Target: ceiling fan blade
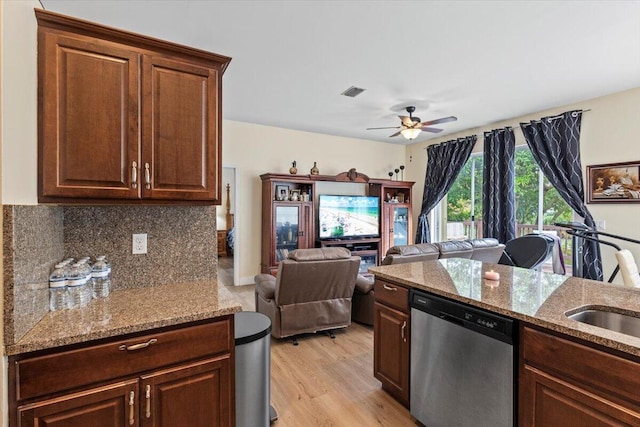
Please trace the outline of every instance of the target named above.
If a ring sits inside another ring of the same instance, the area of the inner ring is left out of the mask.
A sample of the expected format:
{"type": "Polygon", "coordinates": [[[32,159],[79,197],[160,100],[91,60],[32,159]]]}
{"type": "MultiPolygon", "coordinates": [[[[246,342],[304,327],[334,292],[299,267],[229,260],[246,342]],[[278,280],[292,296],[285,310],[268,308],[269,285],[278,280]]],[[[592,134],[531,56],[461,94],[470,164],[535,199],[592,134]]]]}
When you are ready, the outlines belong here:
{"type": "Polygon", "coordinates": [[[443,131],[443,129],[428,127],[421,127],[421,130],[424,131],[434,133],[439,133],[443,131]]]}
{"type": "Polygon", "coordinates": [[[371,130],[388,129],[398,129],[402,126],[396,126],[394,127],[380,127],[370,128],[366,128],[366,130],[371,130]]]}
{"type": "Polygon", "coordinates": [[[410,117],[406,116],[398,116],[401,120],[403,125],[409,127],[413,126],[413,121],[410,117]]]}
{"type": "Polygon", "coordinates": [[[450,122],[458,120],[457,119],[457,117],[453,116],[448,116],[450,117],[446,117],[434,120],[422,122],[421,125],[426,126],[434,124],[438,124],[450,122]]]}
{"type": "Polygon", "coordinates": [[[393,137],[397,136],[401,134],[401,131],[399,131],[395,133],[389,136],[389,137],[393,137]]]}

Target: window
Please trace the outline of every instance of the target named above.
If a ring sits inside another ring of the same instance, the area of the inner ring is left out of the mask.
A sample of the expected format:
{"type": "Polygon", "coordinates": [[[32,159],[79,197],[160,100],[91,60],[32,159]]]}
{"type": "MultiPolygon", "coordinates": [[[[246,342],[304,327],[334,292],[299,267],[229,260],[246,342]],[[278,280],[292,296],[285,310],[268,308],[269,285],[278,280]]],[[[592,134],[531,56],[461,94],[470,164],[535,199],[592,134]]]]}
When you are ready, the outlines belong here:
{"type": "Polygon", "coordinates": [[[555,222],[567,222],[573,220],[573,211],[543,174],[535,161],[529,148],[525,145],[516,148],[515,157],[516,237],[535,232],[542,232],[556,235],[560,237],[565,264],[568,268],[567,274],[571,273],[570,268],[572,253],[571,236],[567,235],[565,229],[555,226],[555,222]]]}
{"type": "Polygon", "coordinates": [[[461,171],[446,197],[446,231],[445,240],[451,240],[482,237],[482,195],[483,173],[483,157],[482,153],[471,154],[471,156],[461,171]]]}
{"type": "MultiPolygon", "coordinates": [[[[544,232],[558,235],[561,239],[563,252],[566,264],[571,264],[571,239],[562,228],[554,225],[558,221],[572,221],[573,211],[541,172],[527,145],[516,147],[515,160],[516,235],[516,237],[535,232],[544,232]]],[[[442,234],[443,239],[448,240],[482,238],[482,195],[483,173],[483,153],[476,153],[471,156],[462,170],[442,203],[446,203],[446,213],[442,219],[443,229],[447,232],[442,234]]]]}

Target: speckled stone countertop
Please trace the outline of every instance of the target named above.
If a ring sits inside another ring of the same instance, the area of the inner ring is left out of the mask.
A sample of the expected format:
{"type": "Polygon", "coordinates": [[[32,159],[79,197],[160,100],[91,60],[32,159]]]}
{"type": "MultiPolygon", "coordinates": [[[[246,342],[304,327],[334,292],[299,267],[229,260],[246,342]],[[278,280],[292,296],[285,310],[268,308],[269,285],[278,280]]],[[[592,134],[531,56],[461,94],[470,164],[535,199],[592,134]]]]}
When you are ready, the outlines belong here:
{"type": "Polygon", "coordinates": [[[484,264],[478,261],[451,258],[441,260],[373,267],[368,270],[377,277],[463,302],[571,336],[602,345],[635,356],[640,356],[640,338],[585,324],[568,318],[565,313],[572,314],[580,307],[599,308],[640,317],[640,290],[589,280],[494,264],[484,264]],[[498,283],[483,279],[484,272],[494,270],[501,275],[498,283]]]}
{"type": "Polygon", "coordinates": [[[241,305],[224,286],[220,286],[214,281],[193,282],[113,291],[108,298],[94,299],[85,308],[50,312],[21,339],[16,343],[6,347],[7,356],[110,337],[217,317],[241,311],[241,305]]]}

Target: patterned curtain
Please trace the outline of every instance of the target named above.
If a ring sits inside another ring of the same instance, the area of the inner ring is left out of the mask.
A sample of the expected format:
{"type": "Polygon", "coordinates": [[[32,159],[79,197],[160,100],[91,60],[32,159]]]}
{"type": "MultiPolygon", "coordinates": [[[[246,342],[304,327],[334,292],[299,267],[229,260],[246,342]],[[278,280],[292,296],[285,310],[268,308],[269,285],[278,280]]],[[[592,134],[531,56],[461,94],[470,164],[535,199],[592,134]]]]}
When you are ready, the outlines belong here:
{"type": "Polygon", "coordinates": [[[515,237],[515,138],[512,127],[493,130],[484,134],[483,208],[482,216],[483,222],[483,237],[490,237],[498,239],[501,243],[505,243],[515,237]]]}
{"type": "MultiPolygon", "coordinates": [[[[556,189],[561,196],[578,215],[584,219],[585,224],[595,229],[595,223],[592,216],[584,203],[584,194],[579,142],[582,111],[570,111],[556,117],[547,117],[528,123],[521,123],[521,127],[527,143],[536,161],[546,177],[556,189]]],[[[582,277],[602,281],[603,275],[600,248],[597,242],[582,240],[582,277]]]]}
{"type": "Polygon", "coordinates": [[[415,242],[418,243],[430,242],[430,231],[428,217],[429,212],[433,209],[449,190],[462,169],[469,158],[474,145],[477,139],[476,135],[449,141],[427,147],[428,158],[425,179],[421,212],[418,221],[418,225],[415,242]]]}

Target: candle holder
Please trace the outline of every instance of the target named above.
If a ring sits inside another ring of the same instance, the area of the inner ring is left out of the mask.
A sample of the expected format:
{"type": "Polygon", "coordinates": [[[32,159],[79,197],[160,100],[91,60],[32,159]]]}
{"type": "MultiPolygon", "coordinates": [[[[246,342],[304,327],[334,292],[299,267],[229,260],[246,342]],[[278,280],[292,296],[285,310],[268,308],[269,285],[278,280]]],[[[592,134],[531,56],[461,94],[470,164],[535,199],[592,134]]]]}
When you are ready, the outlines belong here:
{"type": "Polygon", "coordinates": [[[395,171],[396,177],[396,182],[398,179],[398,173],[401,171],[397,168],[393,171],[395,171]]]}
{"type": "Polygon", "coordinates": [[[388,174],[390,179],[392,179],[393,175],[393,171],[390,171],[388,174]]]}
{"type": "Polygon", "coordinates": [[[401,172],[401,181],[404,181],[403,170],[404,172],[405,167],[404,165],[400,165],[399,167],[401,172]]]}

